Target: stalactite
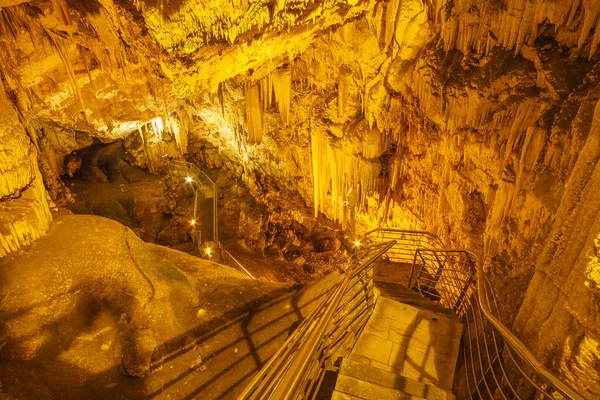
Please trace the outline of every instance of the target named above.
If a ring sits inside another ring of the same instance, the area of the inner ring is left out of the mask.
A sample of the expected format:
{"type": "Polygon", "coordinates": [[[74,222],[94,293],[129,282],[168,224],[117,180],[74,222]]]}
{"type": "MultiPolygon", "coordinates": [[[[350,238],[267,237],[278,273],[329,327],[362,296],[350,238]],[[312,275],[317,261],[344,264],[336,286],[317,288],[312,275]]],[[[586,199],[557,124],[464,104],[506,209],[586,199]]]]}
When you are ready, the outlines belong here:
{"type": "Polygon", "coordinates": [[[343,224],[344,228],[347,222],[348,211],[345,205],[348,193],[351,188],[357,191],[359,208],[364,206],[369,193],[375,190],[375,181],[381,167],[374,161],[379,154],[380,144],[376,137],[377,132],[370,132],[360,137],[351,133],[346,137],[340,139],[328,137],[326,133],[319,131],[311,134],[311,149],[313,172],[314,211],[316,216],[321,212],[325,212],[329,204],[331,211],[330,216],[343,224]],[[330,191],[331,197],[327,196],[330,191]]]}
{"type": "Polygon", "coordinates": [[[219,102],[221,110],[222,116],[225,117],[224,106],[224,88],[225,82],[219,82],[217,91],[218,95],[219,102]]]}
{"type": "Polygon", "coordinates": [[[246,84],[246,120],[248,127],[249,139],[249,143],[254,144],[260,143],[262,139],[264,127],[264,113],[272,106],[276,104],[284,126],[288,125],[290,113],[291,89],[292,82],[290,68],[285,68],[276,71],[262,79],[255,84],[246,84]]]}
{"type": "Polygon", "coordinates": [[[275,72],[272,77],[271,82],[273,89],[275,99],[277,103],[278,109],[281,116],[282,123],[286,126],[288,125],[290,112],[291,90],[291,70],[288,68],[275,72]]]}
{"type": "Polygon", "coordinates": [[[80,58],[85,67],[88,78],[88,80],[93,91],[94,89],[95,91],[94,87],[93,82],[87,62],[85,58],[85,56],[82,51],[82,47],[79,45],[77,45],[78,53],[79,51],[80,58]]]}
{"type": "Polygon", "coordinates": [[[338,117],[342,122],[344,119],[345,110],[349,94],[349,85],[348,80],[349,72],[347,68],[342,65],[339,70],[338,77],[338,117]]]}
{"type": "Polygon", "coordinates": [[[251,144],[258,144],[262,141],[263,131],[263,106],[261,100],[259,84],[246,84],[245,93],[246,115],[246,119],[248,131],[248,142],[251,144]]]}
{"type": "Polygon", "coordinates": [[[54,11],[63,24],[70,25],[72,22],[67,1],[65,0],[51,0],[53,5],[54,11]]]}
{"type": "Polygon", "coordinates": [[[396,17],[400,4],[400,0],[391,0],[384,3],[384,11],[382,14],[382,21],[381,23],[382,27],[380,31],[379,46],[381,51],[384,52],[386,51],[392,42],[394,36],[396,24],[396,17]]]}
{"type": "Polygon", "coordinates": [[[319,212],[323,212],[324,204],[324,199],[327,192],[327,184],[326,180],[328,171],[327,164],[327,147],[325,135],[324,135],[319,132],[313,132],[311,136],[312,171],[313,175],[314,217],[318,217],[319,212]]]}
{"type": "Polygon", "coordinates": [[[167,120],[167,125],[171,134],[175,137],[176,143],[182,155],[187,153],[188,140],[187,129],[182,129],[181,125],[175,118],[169,117],[167,120]]]}
{"type": "Polygon", "coordinates": [[[146,160],[146,165],[151,173],[155,172],[154,171],[150,156],[143,131],[142,128],[143,125],[138,125],[138,130],[144,151],[144,153],[146,160]]]}
{"type": "Polygon", "coordinates": [[[445,18],[441,18],[440,33],[446,51],[457,49],[466,54],[471,51],[481,54],[488,53],[497,44],[520,53],[524,45],[533,43],[542,33],[539,28],[553,24],[555,31],[569,31],[575,33],[562,36],[562,45],[575,48],[578,53],[587,41],[591,31],[595,29],[588,55],[589,59],[596,53],[600,39],[597,27],[600,13],[600,2],[592,0],[587,1],[575,0],[557,2],[553,0],[541,0],[523,3],[519,0],[508,0],[503,8],[496,7],[493,2],[486,2],[479,0],[463,0],[445,3],[450,5],[445,18]]]}
{"type": "Polygon", "coordinates": [[[262,108],[263,112],[266,112],[268,108],[272,105],[273,99],[273,87],[272,76],[268,74],[268,76],[259,81],[260,91],[260,101],[262,108]]]}
{"type": "Polygon", "coordinates": [[[72,86],[73,92],[75,96],[79,101],[83,116],[87,122],[86,109],[85,104],[80,90],[78,85],[73,67],[70,60],[68,52],[66,51],[62,41],[65,40],[51,31],[46,29],[47,36],[50,41],[51,45],[55,50],[59,56],[64,66],[67,73],[72,86]]]}

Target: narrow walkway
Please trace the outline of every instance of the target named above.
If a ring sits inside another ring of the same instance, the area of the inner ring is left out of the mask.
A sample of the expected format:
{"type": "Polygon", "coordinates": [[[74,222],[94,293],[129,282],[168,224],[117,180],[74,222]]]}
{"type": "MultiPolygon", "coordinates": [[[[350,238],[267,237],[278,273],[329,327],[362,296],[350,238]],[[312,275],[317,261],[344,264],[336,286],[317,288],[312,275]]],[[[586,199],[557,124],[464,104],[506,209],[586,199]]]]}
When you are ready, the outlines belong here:
{"type": "Polygon", "coordinates": [[[343,359],[332,399],[364,399],[375,400],[398,399],[454,399],[452,388],[462,333],[462,325],[457,318],[437,304],[411,291],[401,284],[380,281],[385,280],[407,282],[410,271],[405,264],[379,262],[376,267],[376,285],[381,292],[372,315],[348,358],[343,359]]]}

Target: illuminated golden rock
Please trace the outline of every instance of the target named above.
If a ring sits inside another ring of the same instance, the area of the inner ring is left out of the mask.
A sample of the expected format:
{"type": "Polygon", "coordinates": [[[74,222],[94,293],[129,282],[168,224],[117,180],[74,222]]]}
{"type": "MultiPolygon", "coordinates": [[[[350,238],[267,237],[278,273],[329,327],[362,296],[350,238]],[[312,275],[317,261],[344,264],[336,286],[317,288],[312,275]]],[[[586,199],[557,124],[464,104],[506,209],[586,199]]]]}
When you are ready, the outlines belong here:
{"type": "MultiPolygon", "coordinates": [[[[212,167],[228,169],[246,193],[268,202],[270,196],[293,193],[319,218],[328,218],[344,227],[348,221],[348,191],[356,189],[359,232],[380,226],[434,231],[452,246],[476,252],[492,276],[492,284],[502,288],[502,312],[537,355],[592,398],[599,396],[597,366],[598,358],[597,254],[587,254],[600,230],[598,194],[600,66],[600,2],[596,0],[420,0],[360,1],[156,0],[44,1],[28,2],[0,0],[1,75],[0,164],[0,257],[32,242],[47,230],[51,220],[44,183],[53,199],[67,190],[59,183],[67,154],[90,145],[93,138],[106,143],[123,137],[135,164],[157,174],[170,158],[203,160],[212,167]],[[210,157],[202,145],[210,144],[210,157]]],[[[242,232],[260,242],[260,221],[244,217],[242,232]]]]}

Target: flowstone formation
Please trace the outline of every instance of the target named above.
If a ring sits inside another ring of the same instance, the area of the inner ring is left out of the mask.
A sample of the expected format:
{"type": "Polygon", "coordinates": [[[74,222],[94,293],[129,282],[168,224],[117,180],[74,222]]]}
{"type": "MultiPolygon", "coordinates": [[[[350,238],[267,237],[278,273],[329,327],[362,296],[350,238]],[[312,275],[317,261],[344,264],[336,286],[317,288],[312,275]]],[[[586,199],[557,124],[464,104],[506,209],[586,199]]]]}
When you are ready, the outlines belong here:
{"type": "Polygon", "coordinates": [[[19,122],[16,112],[4,101],[0,100],[0,258],[24,245],[31,244],[48,230],[52,218],[44,185],[37,163],[37,151],[34,145],[19,122]]]}
{"type": "Polygon", "coordinates": [[[600,235],[595,238],[594,243],[594,247],[592,255],[589,257],[589,261],[586,270],[586,284],[590,289],[596,293],[600,293],[600,235]]]}
{"type": "Polygon", "coordinates": [[[125,137],[137,165],[157,174],[172,159],[189,159],[202,166],[225,167],[221,175],[235,181],[235,191],[252,193],[253,201],[229,200],[221,215],[237,222],[230,237],[244,236],[244,245],[294,259],[308,241],[298,226],[329,218],[334,234],[322,238],[323,248],[339,250],[338,242],[349,223],[348,193],[352,188],[358,196],[357,221],[360,233],[379,226],[434,231],[451,247],[468,249],[478,256],[499,296],[502,319],[548,367],[589,398],[599,397],[600,319],[593,249],[600,227],[599,163],[600,159],[600,2],[593,0],[506,0],[274,1],[43,0],[37,1],[0,1],[0,39],[7,50],[0,55],[3,101],[8,109],[1,122],[0,168],[2,256],[46,232],[51,218],[40,175],[52,200],[61,206],[72,203],[73,195],[61,177],[78,167],[68,159],[72,152],[90,146],[93,140],[108,143],[125,137]],[[257,203],[276,216],[259,219],[257,203]],[[277,209],[286,203],[293,211],[277,209]]]}

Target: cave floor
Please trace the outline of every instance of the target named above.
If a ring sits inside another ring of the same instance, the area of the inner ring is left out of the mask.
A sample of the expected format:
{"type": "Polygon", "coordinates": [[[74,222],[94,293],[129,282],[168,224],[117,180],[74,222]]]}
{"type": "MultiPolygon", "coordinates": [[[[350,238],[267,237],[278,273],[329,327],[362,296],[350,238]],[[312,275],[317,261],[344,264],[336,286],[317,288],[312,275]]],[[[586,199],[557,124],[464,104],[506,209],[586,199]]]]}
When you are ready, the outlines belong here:
{"type": "Polygon", "coordinates": [[[99,215],[117,221],[131,228],[139,228],[139,222],[129,213],[136,201],[140,203],[152,203],[155,198],[162,195],[161,184],[161,177],[148,174],[136,181],[119,183],[105,182],[92,182],[79,177],[65,178],[65,182],[76,196],[76,201],[67,207],[74,213],[79,214],[99,215]]]}
{"type": "MultiPolygon", "coordinates": [[[[97,144],[83,150],[78,155],[82,167],[71,176],[63,175],[62,180],[74,195],[74,200],[66,206],[74,214],[97,215],[112,219],[130,228],[146,242],[162,244],[195,256],[202,256],[188,234],[189,222],[192,214],[193,198],[184,190],[187,186],[178,187],[176,182],[133,165],[120,142],[108,144],[97,144]],[[178,199],[173,206],[174,199],[178,199]]],[[[220,230],[229,238],[222,241],[224,247],[234,255],[257,279],[274,282],[307,282],[314,278],[300,266],[282,258],[267,256],[239,245],[233,237],[237,237],[239,220],[237,216],[231,219],[220,215],[220,230]]],[[[218,184],[221,197],[219,209],[223,209],[222,205],[231,202],[235,203],[234,209],[238,209],[238,202],[253,203],[253,199],[246,189],[239,192],[239,184],[227,172],[223,173],[220,169],[205,170],[218,184]]]]}
{"type": "Polygon", "coordinates": [[[108,219],[92,216],[58,215],[48,234],[32,244],[0,260],[0,395],[23,399],[77,399],[196,398],[201,399],[234,398],[250,380],[252,375],[280,346],[298,321],[314,303],[314,297],[298,292],[298,287],[287,284],[247,280],[235,270],[164,247],[143,242],[126,227],[108,219]],[[148,370],[144,378],[135,378],[123,374],[133,367],[148,370]],[[141,334],[150,341],[135,341],[141,334]]]}
{"type": "Polygon", "coordinates": [[[224,245],[227,250],[257,279],[275,282],[306,282],[310,280],[310,276],[303,271],[302,267],[286,260],[268,258],[255,251],[250,251],[241,247],[232,241],[228,241],[224,245]]]}

